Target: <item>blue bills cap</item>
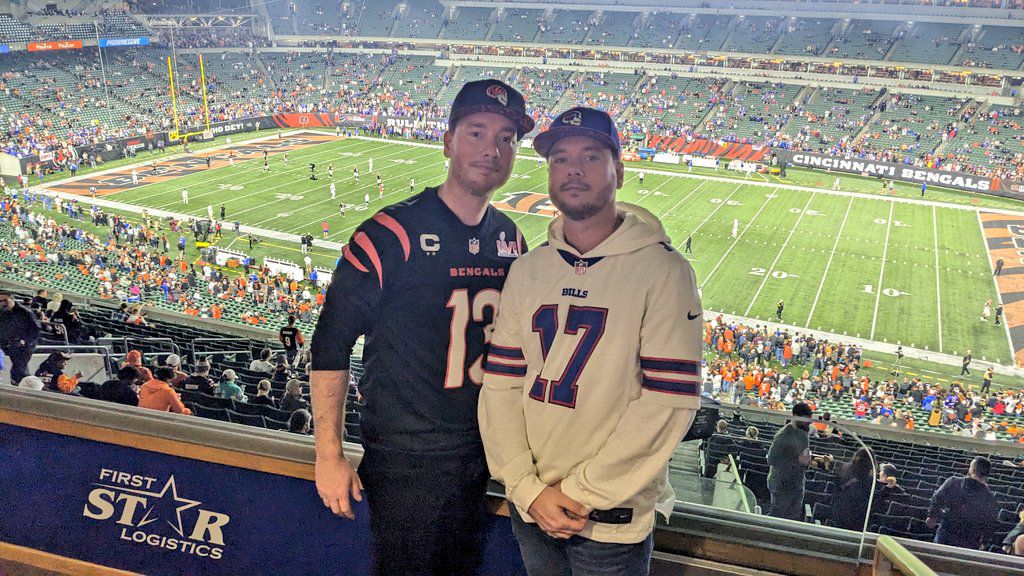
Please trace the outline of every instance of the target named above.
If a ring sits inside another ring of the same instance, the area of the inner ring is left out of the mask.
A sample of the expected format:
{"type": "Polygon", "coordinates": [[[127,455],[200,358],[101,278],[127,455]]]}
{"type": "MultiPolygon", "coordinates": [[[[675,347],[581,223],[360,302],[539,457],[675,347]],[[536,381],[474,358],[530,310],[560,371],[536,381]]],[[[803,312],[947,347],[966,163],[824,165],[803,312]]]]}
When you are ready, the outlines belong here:
{"type": "Polygon", "coordinates": [[[519,140],[533,129],[535,124],[532,118],[526,113],[525,100],[521,93],[505,83],[495,79],[485,79],[466,83],[460,90],[453,101],[448,121],[448,129],[453,131],[459,119],[471,114],[481,112],[489,112],[503,115],[511,119],[516,125],[519,140]]]}
{"type": "Polygon", "coordinates": [[[562,138],[575,135],[584,136],[597,140],[611,149],[617,159],[621,153],[618,131],[611,116],[606,111],[585,107],[576,107],[563,112],[554,119],[548,130],[538,135],[533,142],[534,149],[542,156],[546,158],[552,146],[562,138]]]}

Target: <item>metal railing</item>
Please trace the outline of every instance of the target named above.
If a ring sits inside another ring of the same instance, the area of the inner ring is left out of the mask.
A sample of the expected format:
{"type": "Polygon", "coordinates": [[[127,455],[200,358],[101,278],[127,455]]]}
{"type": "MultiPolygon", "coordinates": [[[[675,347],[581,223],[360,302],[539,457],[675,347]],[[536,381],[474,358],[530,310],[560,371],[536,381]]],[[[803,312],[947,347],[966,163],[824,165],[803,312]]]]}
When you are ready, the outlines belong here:
{"type": "Polygon", "coordinates": [[[245,354],[251,357],[252,353],[252,347],[250,339],[246,338],[228,337],[223,338],[195,338],[189,344],[189,350],[192,361],[197,361],[200,357],[204,357],[212,355],[226,355],[245,354]]]}
{"type": "Polygon", "coordinates": [[[732,484],[738,485],[738,491],[740,495],[740,501],[742,508],[741,512],[752,513],[752,508],[747,497],[747,491],[745,485],[742,483],[739,465],[732,454],[728,454],[729,465],[734,472],[732,484]]]}
{"type": "MultiPolygon", "coordinates": [[[[35,348],[35,354],[43,354],[55,352],[67,352],[68,354],[83,353],[94,353],[102,355],[104,360],[105,372],[104,377],[107,377],[117,371],[114,367],[116,364],[113,360],[111,353],[108,347],[101,345],[67,345],[43,344],[35,348]]],[[[97,375],[93,374],[86,377],[86,381],[92,379],[97,375]]]]}
{"type": "Polygon", "coordinates": [[[879,535],[875,543],[875,551],[872,572],[874,576],[887,576],[897,573],[907,576],[936,576],[936,572],[930,568],[922,561],[893,538],[885,535],[879,535]]]}

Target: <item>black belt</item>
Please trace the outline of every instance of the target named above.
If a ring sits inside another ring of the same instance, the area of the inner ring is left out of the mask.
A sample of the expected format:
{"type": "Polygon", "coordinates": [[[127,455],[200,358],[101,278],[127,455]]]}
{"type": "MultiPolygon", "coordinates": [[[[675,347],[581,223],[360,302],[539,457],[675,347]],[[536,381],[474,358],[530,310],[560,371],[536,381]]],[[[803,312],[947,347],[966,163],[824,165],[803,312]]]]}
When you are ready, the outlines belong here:
{"type": "Polygon", "coordinates": [[[589,513],[588,519],[594,522],[608,524],[630,524],[633,519],[633,508],[613,508],[605,510],[594,510],[589,513]]]}

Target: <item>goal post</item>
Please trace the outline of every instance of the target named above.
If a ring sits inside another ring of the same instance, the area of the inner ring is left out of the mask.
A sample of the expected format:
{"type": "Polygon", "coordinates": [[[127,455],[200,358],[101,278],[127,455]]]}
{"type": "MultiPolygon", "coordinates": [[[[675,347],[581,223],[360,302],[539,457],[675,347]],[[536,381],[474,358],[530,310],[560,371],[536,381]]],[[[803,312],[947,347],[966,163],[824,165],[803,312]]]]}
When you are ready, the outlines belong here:
{"type": "Polygon", "coordinates": [[[170,141],[185,140],[193,136],[201,136],[205,141],[214,138],[211,130],[207,88],[205,76],[205,68],[202,54],[198,54],[198,60],[200,75],[200,82],[202,93],[202,107],[204,126],[192,126],[182,127],[178,107],[177,91],[175,85],[175,67],[171,56],[167,56],[168,77],[172,108],[172,114],[174,129],[168,133],[168,137],[170,141]]]}

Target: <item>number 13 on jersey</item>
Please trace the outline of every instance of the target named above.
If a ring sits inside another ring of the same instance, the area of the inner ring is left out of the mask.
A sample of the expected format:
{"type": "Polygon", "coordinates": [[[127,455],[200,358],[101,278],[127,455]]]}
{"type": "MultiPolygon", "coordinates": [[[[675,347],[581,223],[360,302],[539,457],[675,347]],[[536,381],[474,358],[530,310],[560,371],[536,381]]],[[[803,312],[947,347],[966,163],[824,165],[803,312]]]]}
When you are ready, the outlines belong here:
{"type": "MultiPolygon", "coordinates": [[[[484,326],[484,344],[489,343],[494,329],[493,319],[496,315],[501,296],[500,290],[494,289],[483,289],[470,300],[468,289],[462,288],[453,291],[446,305],[452,312],[452,319],[450,324],[449,343],[444,384],[445,390],[463,387],[467,348],[467,330],[471,319],[478,323],[485,322],[485,311],[490,307],[492,323],[484,326]]],[[[473,362],[468,371],[470,379],[477,384],[482,384],[483,372],[483,352],[473,362]]]]}

